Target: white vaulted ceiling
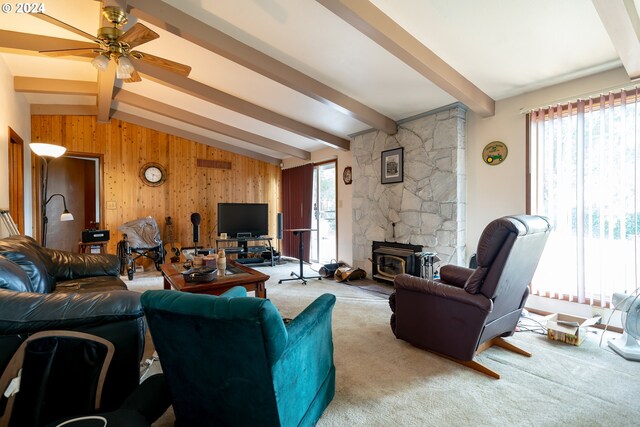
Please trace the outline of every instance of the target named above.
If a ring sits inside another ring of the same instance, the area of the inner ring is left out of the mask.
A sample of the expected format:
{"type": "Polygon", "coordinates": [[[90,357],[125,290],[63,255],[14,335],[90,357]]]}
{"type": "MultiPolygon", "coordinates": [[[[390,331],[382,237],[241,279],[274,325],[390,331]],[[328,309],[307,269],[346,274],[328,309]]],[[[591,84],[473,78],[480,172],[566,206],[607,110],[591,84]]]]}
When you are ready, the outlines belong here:
{"type": "MultiPolygon", "coordinates": [[[[34,112],[50,111],[72,114],[85,105],[85,114],[98,114],[99,119],[117,118],[159,128],[163,126],[197,135],[208,144],[276,163],[288,157],[308,158],[310,152],[327,146],[348,149],[350,135],[376,127],[392,134],[398,120],[461,101],[481,116],[492,116],[494,101],[558,83],[624,65],[631,77],[638,77],[633,53],[640,45],[635,28],[640,0],[510,0],[250,0],[163,0],[129,0],[126,5],[130,21],[125,30],[138,21],[161,36],[135,49],[193,67],[187,79],[175,79],[172,73],[133,61],[143,80],[132,84],[99,76],[86,57],[48,57],[37,52],[45,39],[53,37],[84,43],[89,41],[68,30],[26,14],[0,13],[0,54],[16,80],[16,89],[24,93],[34,112]],[[231,46],[225,55],[213,52],[230,40],[231,46]],[[72,89],[47,79],[69,80],[72,89]],[[78,82],[92,82],[86,89],[79,90],[78,82]]],[[[90,0],[46,0],[44,13],[91,34],[97,34],[102,3],[90,0]]]]}

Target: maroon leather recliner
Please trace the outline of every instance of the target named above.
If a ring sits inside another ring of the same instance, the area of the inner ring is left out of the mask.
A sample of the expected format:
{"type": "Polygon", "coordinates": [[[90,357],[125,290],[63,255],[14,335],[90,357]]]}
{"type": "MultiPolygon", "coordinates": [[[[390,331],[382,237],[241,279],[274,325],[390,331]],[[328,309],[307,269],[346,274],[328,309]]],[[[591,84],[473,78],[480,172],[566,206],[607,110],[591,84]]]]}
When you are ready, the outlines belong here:
{"type": "Polygon", "coordinates": [[[396,277],[394,283],[395,291],[389,299],[392,311],[391,326],[396,337],[419,347],[442,355],[499,379],[499,374],[474,361],[474,356],[494,344],[530,357],[529,353],[514,346],[501,338],[513,334],[529,293],[529,285],[536,269],[552,226],[544,216],[519,215],[500,218],[493,221],[485,228],[479,240],[477,251],[477,269],[472,269],[451,265],[443,266],[440,270],[440,279],[433,281],[404,274],[396,277]]]}

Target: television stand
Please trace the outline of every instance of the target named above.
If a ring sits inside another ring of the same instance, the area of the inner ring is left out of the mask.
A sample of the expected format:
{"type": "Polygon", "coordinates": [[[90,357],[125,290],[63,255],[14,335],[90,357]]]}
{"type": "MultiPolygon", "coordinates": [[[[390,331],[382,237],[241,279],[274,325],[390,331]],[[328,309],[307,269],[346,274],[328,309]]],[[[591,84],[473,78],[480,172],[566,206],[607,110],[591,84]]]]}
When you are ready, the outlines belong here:
{"type": "Polygon", "coordinates": [[[267,265],[274,266],[275,264],[273,247],[271,242],[273,238],[271,237],[238,237],[234,238],[230,238],[224,239],[218,238],[215,240],[216,244],[216,253],[222,248],[230,254],[237,254],[239,258],[235,261],[242,264],[257,266],[262,266],[267,265]],[[256,246],[249,246],[249,242],[265,242],[266,244],[265,250],[270,252],[270,260],[254,261],[248,255],[253,251],[250,249],[256,246]],[[221,246],[221,243],[225,244],[232,243],[236,243],[236,246],[229,247],[221,246]]]}

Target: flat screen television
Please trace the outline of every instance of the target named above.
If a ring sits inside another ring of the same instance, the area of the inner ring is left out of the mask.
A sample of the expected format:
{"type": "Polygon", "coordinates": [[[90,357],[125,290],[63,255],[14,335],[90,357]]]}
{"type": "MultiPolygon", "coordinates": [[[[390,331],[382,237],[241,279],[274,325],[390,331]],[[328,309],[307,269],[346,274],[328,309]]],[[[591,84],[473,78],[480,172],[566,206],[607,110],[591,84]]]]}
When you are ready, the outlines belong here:
{"type": "Polygon", "coordinates": [[[218,203],[218,234],[225,233],[231,238],[238,237],[238,234],[246,237],[249,232],[251,237],[268,236],[268,204],[264,203],[218,203]]]}

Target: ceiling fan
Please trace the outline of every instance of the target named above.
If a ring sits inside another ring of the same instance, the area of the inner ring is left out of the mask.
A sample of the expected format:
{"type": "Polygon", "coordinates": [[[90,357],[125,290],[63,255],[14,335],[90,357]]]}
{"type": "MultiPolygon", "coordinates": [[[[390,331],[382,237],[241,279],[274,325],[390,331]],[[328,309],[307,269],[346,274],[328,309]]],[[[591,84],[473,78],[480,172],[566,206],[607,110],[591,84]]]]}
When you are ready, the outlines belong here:
{"type": "Polygon", "coordinates": [[[69,55],[82,56],[95,56],[91,62],[94,67],[101,71],[105,71],[112,59],[117,64],[116,77],[127,82],[136,82],[141,80],[130,59],[132,58],[150,63],[187,77],[192,67],[132,49],[142,44],[158,38],[158,34],[141,23],[137,23],[125,32],[120,28],[129,21],[126,12],[118,6],[105,6],[102,11],[102,16],[113,25],[99,28],[97,37],[43,13],[33,14],[39,18],[89,39],[98,44],[95,48],[46,50],[39,52],[51,56],[65,56],[69,55]]]}

